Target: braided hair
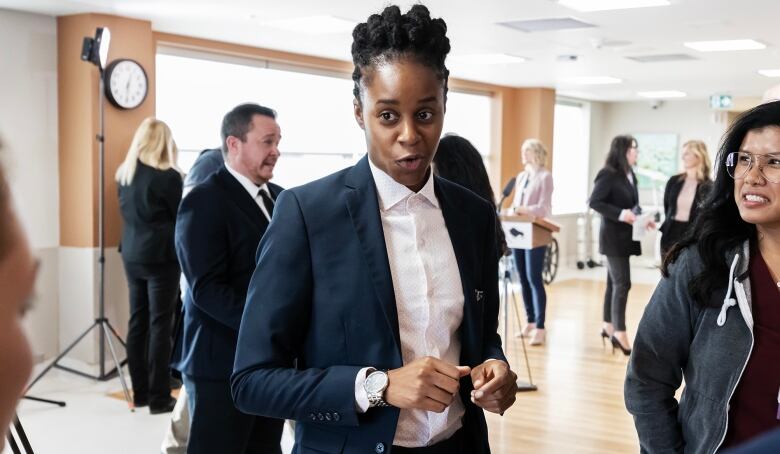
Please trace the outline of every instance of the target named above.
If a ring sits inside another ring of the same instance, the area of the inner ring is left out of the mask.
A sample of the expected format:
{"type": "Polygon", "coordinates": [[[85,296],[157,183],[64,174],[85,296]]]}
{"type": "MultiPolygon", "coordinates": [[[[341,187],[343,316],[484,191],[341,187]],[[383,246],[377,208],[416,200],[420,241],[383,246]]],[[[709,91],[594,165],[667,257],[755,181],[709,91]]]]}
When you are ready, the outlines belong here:
{"type": "Polygon", "coordinates": [[[433,69],[443,84],[445,100],[447,92],[447,82],[449,71],[445,65],[445,59],[450,50],[450,42],[446,35],[447,25],[441,18],[431,19],[429,10],[421,4],[415,4],[406,14],[402,14],[398,6],[388,6],[379,14],[372,14],[365,23],[358,24],[353,31],[352,58],[355,66],[352,76],[354,83],[353,95],[361,103],[361,81],[371,67],[403,58],[412,58],[417,62],[433,69]]]}

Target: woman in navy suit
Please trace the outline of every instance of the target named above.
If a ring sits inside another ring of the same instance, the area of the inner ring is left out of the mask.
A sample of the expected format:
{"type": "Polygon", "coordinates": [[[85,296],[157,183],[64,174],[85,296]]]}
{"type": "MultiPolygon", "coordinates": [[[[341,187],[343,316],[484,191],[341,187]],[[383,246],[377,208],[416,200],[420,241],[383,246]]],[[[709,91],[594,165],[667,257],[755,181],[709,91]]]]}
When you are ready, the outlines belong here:
{"type": "Polygon", "coordinates": [[[450,49],[444,20],[431,18],[427,7],[416,3],[405,15],[394,5],[357,26],[353,33],[354,116],[365,135],[367,154],[356,165],[300,187],[288,189],[279,196],[272,221],[259,246],[257,266],[250,283],[240,329],[231,386],[236,408],[246,413],[297,420],[295,453],[451,453],[486,454],[490,452],[484,410],[501,414],[515,402],[516,376],[506,361],[498,333],[498,296],[495,212],[488,202],[465,188],[433,175],[431,167],[444,122],[448,74],[444,61],[450,49]]]}
{"type": "Polygon", "coordinates": [[[123,229],[120,247],[130,294],[130,317],[127,340],[128,364],[134,391],[134,403],[137,407],[149,405],[151,414],[170,412],[176,401],[170,396],[169,365],[171,350],[172,317],[178,292],[180,270],[174,247],[175,220],[182,193],[182,176],[176,166],[177,148],[169,128],[163,121],[148,117],[139,125],[124,161],[116,172],[123,229]]]}

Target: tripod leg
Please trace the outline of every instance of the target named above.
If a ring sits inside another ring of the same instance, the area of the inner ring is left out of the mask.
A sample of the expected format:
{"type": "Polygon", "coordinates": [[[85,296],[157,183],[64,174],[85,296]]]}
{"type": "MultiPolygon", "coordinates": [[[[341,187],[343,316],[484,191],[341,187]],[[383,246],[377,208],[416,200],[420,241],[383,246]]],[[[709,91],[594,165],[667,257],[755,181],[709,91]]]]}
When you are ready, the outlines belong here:
{"type": "Polygon", "coordinates": [[[56,405],[61,407],[65,407],[66,403],[63,401],[59,401],[41,398],[32,396],[24,395],[22,398],[38,402],[46,403],[56,405]]]}
{"type": "MultiPolygon", "coordinates": [[[[536,386],[533,383],[531,372],[530,363],[528,359],[526,347],[525,342],[521,341],[521,343],[529,380],[529,387],[528,389],[532,390],[536,390],[536,386]]],[[[513,293],[512,295],[513,305],[516,316],[519,324],[520,318],[519,313],[517,309],[517,301],[513,293]]]]}
{"type": "Polygon", "coordinates": [[[26,453],[33,454],[33,451],[29,441],[17,415],[15,415],[14,420],[14,426],[21,443],[24,448],[26,453]]]}
{"type": "Polygon", "coordinates": [[[126,344],[125,342],[110,323],[111,322],[106,321],[106,323],[111,331],[117,339],[122,345],[122,346],[126,348],[126,344]]]}
{"type": "Polygon", "coordinates": [[[107,327],[103,322],[102,327],[106,335],[106,339],[112,356],[117,369],[118,376],[123,389],[126,400],[131,411],[135,410],[134,404],[129,392],[120,363],[116,354],[115,348],[109,332],[107,327]]]}
{"type": "Polygon", "coordinates": [[[26,389],[26,392],[30,390],[34,384],[38,382],[48,371],[57,366],[59,361],[64,357],[97,325],[97,321],[88,328],[77,338],[62,352],[30,383],[26,389]]]}
{"type": "Polygon", "coordinates": [[[7,438],[13,454],[21,454],[21,452],[17,444],[12,432],[10,428],[8,430],[7,438]]]}
{"type": "MultiPolygon", "coordinates": [[[[126,352],[126,345],[125,343],[113,327],[110,322],[106,319],[103,323],[117,339],[125,350],[126,352]]],[[[109,377],[113,377],[113,373],[118,373],[118,369],[114,368],[103,375],[100,379],[108,379],[109,377]]],[[[128,360],[126,358],[120,362],[120,366],[126,365],[128,360]]],[[[108,335],[105,336],[108,337],[108,335]]]]}

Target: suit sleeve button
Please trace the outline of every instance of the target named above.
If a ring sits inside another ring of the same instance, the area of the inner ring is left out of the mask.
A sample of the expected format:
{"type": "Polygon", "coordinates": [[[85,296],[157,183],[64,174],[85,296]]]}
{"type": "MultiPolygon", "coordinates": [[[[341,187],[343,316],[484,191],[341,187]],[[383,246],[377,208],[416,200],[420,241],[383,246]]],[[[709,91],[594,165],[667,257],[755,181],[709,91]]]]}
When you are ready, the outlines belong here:
{"type": "Polygon", "coordinates": [[[315,414],[311,412],[309,416],[312,421],[316,421],[317,418],[315,414]]]}
{"type": "Polygon", "coordinates": [[[331,421],[332,419],[331,413],[325,413],[325,418],[327,421],[331,421]]]}
{"type": "Polygon", "coordinates": [[[317,416],[317,417],[319,421],[323,421],[324,419],[324,415],[322,413],[318,413],[317,416]]]}
{"type": "Polygon", "coordinates": [[[334,411],[333,416],[334,421],[339,421],[340,419],[340,414],[337,412],[335,412],[334,411]]]}

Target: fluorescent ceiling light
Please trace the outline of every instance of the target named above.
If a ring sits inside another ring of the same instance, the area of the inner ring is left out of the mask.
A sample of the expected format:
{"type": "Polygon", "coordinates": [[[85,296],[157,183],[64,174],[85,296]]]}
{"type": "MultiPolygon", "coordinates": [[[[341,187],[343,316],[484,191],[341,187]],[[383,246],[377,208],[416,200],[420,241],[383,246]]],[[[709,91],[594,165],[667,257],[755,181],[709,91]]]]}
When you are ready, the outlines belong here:
{"type": "Polygon", "coordinates": [[[554,18],[508,21],[510,22],[500,22],[497,24],[527,33],[538,32],[543,32],[574,29],[589,28],[595,27],[595,25],[588,23],[570,17],[554,18]]]}
{"type": "Polygon", "coordinates": [[[664,6],[670,6],[670,0],[559,0],[559,4],[583,12],[614,10],[664,6]]]}
{"type": "Polygon", "coordinates": [[[766,69],[762,70],[759,70],[758,73],[764,76],[773,78],[776,77],[780,77],[780,69],[766,69]]]}
{"type": "Polygon", "coordinates": [[[646,91],[638,92],[637,95],[641,97],[655,99],[675,98],[679,98],[687,96],[685,92],[673,90],[659,90],[657,91],[646,91]]]}
{"type": "Polygon", "coordinates": [[[492,53],[488,54],[461,55],[453,56],[449,59],[453,62],[465,64],[503,64],[522,63],[527,61],[528,59],[524,57],[514,55],[499,53],[492,53]]]}
{"type": "Polygon", "coordinates": [[[564,79],[561,81],[565,84],[580,85],[601,85],[618,84],[622,83],[622,79],[606,76],[582,76],[580,77],[573,77],[564,79]]]}
{"type": "Polygon", "coordinates": [[[756,50],[766,48],[766,45],[760,42],[750,39],[739,39],[735,40],[706,41],[690,42],[685,42],[684,45],[695,50],[703,52],[734,51],[747,50],[756,50]]]}
{"type": "Polygon", "coordinates": [[[303,17],[263,22],[262,24],[271,27],[300,33],[311,34],[325,34],[350,33],[358,23],[351,21],[331,16],[310,16],[308,17],[303,17]]]}

